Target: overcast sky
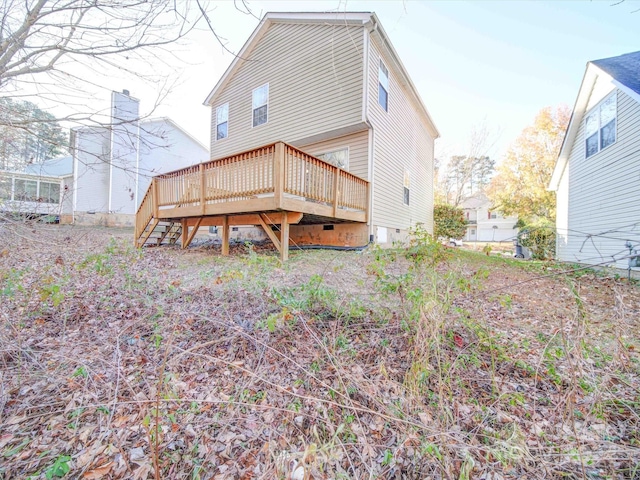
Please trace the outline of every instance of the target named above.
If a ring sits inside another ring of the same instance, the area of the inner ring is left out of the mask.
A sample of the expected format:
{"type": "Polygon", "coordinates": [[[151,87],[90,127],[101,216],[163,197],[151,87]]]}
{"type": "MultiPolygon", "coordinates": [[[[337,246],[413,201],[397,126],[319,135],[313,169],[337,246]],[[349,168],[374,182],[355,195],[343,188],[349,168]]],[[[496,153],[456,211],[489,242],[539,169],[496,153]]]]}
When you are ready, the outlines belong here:
{"type": "MultiPolygon", "coordinates": [[[[496,143],[491,155],[498,159],[542,107],[564,103],[573,106],[587,61],[640,50],[640,1],[500,1],[345,1],[329,0],[325,1],[252,1],[247,3],[255,16],[239,11],[232,2],[213,2],[212,24],[230,52],[238,52],[258,23],[258,17],[269,11],[375,11],[418,89],[441,134],[436,149],[441,156],[465,153],[470,131],[485,121],[496,143]]],[[[210,124],[209,109],[201,104],[234,58],[208,32],[201,31],[192,34],[185,45],[175,48],[176,55],[188,63],[179,67],[181,81],[153,115],[169,116],[208,146],[210,124]]],[[[130,89],[132,95],[142,99],[142,110],[153,103],[153,92],[131,80],[114,78],[113,90],[130,89]]]]}

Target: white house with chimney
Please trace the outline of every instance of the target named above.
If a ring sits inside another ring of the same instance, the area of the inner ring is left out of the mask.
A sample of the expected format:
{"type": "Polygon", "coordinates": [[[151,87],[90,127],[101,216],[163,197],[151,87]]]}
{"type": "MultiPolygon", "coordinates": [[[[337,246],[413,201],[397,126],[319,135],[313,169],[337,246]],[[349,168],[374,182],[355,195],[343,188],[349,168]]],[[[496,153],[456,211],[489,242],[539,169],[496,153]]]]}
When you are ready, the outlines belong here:
{"type": "Polygon", "coordinates": [[[169,118],[139,120],[139,102],[126,91],[112,92],[111,127],[81,127],[72,130],[70,143],[73,157],[73,203],[74,221],[84,224],[97,224],[127,226],[133,225],[136,211],[153,176],[209,160],[208,149],[169,118]]]}
{"type": "Polygon", "coordinates": [[[152,176],[203,162],[209,159],[208,149],[169,118],[147,119],[139,120],[139,100],[132,98],[126,90],[121,93],[112,91],[111,121],[109,126],[72,128],[70,139],[70,156],[47,160],[41,163],[28,165],[23,171],[0,171],[0,211],[33,218],[44,217],[46,221],[65,223],[96,224],[115,226],[133,226],[136,211],[151,181],[152,176]]]}

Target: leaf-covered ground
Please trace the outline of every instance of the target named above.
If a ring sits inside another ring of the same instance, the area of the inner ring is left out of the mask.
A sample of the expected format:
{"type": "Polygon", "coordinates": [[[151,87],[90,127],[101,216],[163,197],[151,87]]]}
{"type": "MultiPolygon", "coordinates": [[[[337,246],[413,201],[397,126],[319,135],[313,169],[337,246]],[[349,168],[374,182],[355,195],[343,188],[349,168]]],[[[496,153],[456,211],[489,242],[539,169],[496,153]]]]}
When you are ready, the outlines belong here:
{"type": "Polygon", "coordinates": [[[637,286],[607,273],[563,273],[567,266],[515,261],[423,242],[403,251],[294,251],[284,266],[270,247],[234,246],[231,257],[221,258],[219,248],[205,241],[185,251],[176,248],[134,249],[130,230],[0,223],[0,478],[325,479],[538,479],[543,478],[640,479],[640,305],[637,286]]]}

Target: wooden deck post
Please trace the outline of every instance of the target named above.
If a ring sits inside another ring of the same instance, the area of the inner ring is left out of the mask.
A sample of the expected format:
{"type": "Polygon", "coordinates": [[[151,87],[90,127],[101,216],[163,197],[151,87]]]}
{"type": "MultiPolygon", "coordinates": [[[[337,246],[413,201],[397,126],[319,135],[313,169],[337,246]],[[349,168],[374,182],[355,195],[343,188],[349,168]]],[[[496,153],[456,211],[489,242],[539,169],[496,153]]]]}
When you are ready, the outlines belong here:
{"type": "Polygon", "coordinates": [[[182,218],[181,221],[181,227],[182,231],[181,238],[181,248],[183,249],[187,248],[188,244],[187,245],[188,229],[188,223],[187,218],[182,218]]]}
{"type": "Polygon", "coordinates": [[[274,157],[274,170],[273,174],[274,184],[274,199],[276,208],[281,208],[282,203],[282,199],[285,183],[285,146],[282,142],[278,142],[275,144],[274,157]]]}
{"type": "Polygon", "coordinates": [[[229,256],[229,241],[230,235],[229,218],[226,214],[223,218],[223,222],[222,243],[222,256],[229,256]]]}
{"type": "Polygon", "coordinates": [[[289,229],[288,212],[284,211],[283,214],[281,226],[280,253],[282,263],[288,261],[289,247],[289,229]]]}
{"type": "Polygon", "coordinates": [[[340,191],[339,191],[340,169],[337,167],[335,167],[334,173],[333,196],[333,218],[337,217],[337,211],[339,203],[339,197],[340,191]]]}
{"type": "Polygon", "coordinates": [[[153,205],[153,215],[155,219],[159,218],[159,201],[157,177],[153,177],[152,179],[153,205]]]}
{"type": "Polygon", "coordinates": [[[200,179],[200,199],[202,215],[206,214],[205,213],[205,177],[204,164],[200,163],[199,167],[200,179]]]}

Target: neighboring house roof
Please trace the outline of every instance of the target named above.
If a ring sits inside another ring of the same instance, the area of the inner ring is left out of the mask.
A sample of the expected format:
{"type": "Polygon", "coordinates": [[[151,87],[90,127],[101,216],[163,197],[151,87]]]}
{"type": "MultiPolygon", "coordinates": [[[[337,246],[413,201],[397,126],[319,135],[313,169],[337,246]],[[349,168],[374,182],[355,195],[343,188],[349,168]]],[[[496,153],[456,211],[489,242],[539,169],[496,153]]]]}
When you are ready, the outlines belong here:
{"type": "MultiPolygon", "coordinates": [[[[140,120],[139,123],[140,127],[144,130],[144,128],[153,124],[164,123],[168,124],[174,128],[178,130],[184,134],[194,142],[204,149],[209,151],[208,147],[174,121],[168,117],[159,117],[157,118],[148,118],[140,120]]],[[[109,128],[109,125],[102,125],[100,126],[80,126],[72,128],[73,131],[79,131],[88,130],[92,131],[96,129],[105,128],[109,128]]],[[[152,131],[147,129],[152,135],[154,133],[152,131]]]]}
{"type": "Polygon", "coordinates": [[[557,190],[565,168],[588,104],[591,93],[598,77],[603,76],[609,79],[615,87],[621,90],[640,104],[640,51],[617,56],[588,62],[586,68],[582,83],[580,87],[573,111],[554,170],[548,188],[551,192],[557,190]]]}
{"type": "Polygon", "coordinates": [[[615,80],[626,86],[638,94],[640,94],[640,51],[614,57],[597,60],[591,62],[609,75],[615,80]]]}
{"type": "Polygon", "coordinates": [[[440,135],[417,90],[379,21],[375,13],[369,12],[267,12],[254,31],[205,100],[204,105],[213,106],[217,95],[222,92],[228,83],[246,60],[250,59],[251,53],[262,37],[273,23],[315,23],[345,25],[363,25],[368,26],[370,32],[377,32],[393,61],[395,69],[406,86],[419,110],[425,119],[431,134],[437,139],[440,135]]]}
{"type": "Polygon", "coordinates": [[[479,209],[492,204],[485,194],[480,192],[475,194],[472,196],[464,200],[460,206],[464,209],[479,209]]]}
{"type": "Polygon", "coordinates": [[[24,173],[33,175],[46,176],[50,177],[71,175],[73,172],[73,160],[71,156],[67,156],[46,160],[41,163],[27,165],[24,169],[24,173]]]}
{"type": "Polygon", "coordinates": [[[154,123],[166,123],[170,125],[177,130],[181,131],[184,134],[190,139],[209,152],[209,148],[206,146],[195,137],[170,118],[168,117],[161,117],[157,118],[146,119],[139,122],[142,127],[154,123]]]}

